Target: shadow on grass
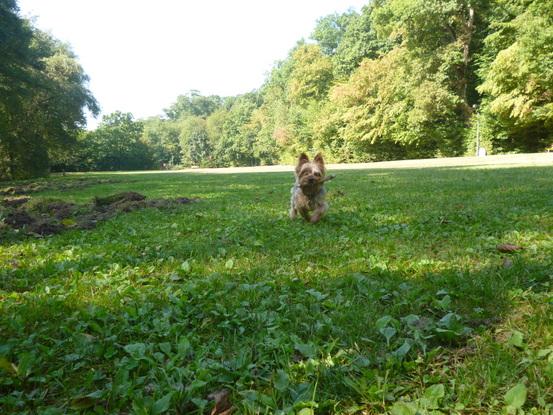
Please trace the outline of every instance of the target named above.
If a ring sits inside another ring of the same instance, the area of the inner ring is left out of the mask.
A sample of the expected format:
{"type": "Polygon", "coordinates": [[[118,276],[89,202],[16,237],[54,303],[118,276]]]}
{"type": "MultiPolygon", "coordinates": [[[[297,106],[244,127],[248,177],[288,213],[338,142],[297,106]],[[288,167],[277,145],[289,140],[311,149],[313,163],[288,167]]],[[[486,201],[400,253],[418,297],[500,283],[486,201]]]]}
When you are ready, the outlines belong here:
{"type": "Polygon", "coordinates": [[[226,387],[234,392],[234,401],[262,408],[267,402],[248,403],[246,393],[266,391],[274,387],[273,378],[279,369],[290,375],[289,389],[274,399],[275,407],[311,400],[316,387],[322,413],[332,413],[331,407],[338,402],[358,402],[366,398],[353,384],[386,375],[390,390],[373,392],[373,399],[390,400],[393,388],[412,375],[406,364],[427,353],[464,347],[472,335],[485,331],[492,332],[512,310],[513,291],[541,290],[550,278],[551,263],[533,263],[515,259],[512,268],[495,265],[472,271],[461,271],[455,268],[413,276],[408,272],[394,272],[377,268],[325,278],[309,279],[275,275],[269,278],[264,268],[212,274],[208,276],[193,275],[179,280],[127,278],[123,281],[111,279],[104,284],[83,285],[87,292],[97,292],[90,298],[81,292],[67,294],[59,287],[9,298],[2,306],[3,356],[25,368],[25,374],[14,383],[0,384],[0,391],[7,396],[18,392],[42,397],[25,409],[65,405],[72,398],[99,391],[98,403],[111,409],[127,407],[141,396],[159,397],[174,391],[173,406],[187,412],[210,392],[226,387]],[[395,332],[387,342],[377,324],[388,317],[395,332]],[[126,389],[112,388],[123,367],[130,379],[126,389]],[[177,386],[194,384],[199,375],[203,381],[194,392],[177,386]],[[459,317],[452,327],[442,323],[451,314],[459,317]],[[398,352],[409,343],[409,351],[398,352]],[[89,376],[92,367],[97,375],[89,376]],[[32,363],[24,363],[31,355],[32,363]]]}

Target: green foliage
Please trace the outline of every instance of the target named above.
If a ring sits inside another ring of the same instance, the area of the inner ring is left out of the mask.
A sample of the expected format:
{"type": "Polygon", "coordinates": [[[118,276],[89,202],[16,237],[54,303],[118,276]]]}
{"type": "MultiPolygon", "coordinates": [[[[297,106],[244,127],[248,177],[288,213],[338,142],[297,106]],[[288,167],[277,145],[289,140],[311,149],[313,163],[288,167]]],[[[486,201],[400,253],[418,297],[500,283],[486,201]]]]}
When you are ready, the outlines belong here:
{"type": "Polygon", "coordinates": [[[357,13],[351,11],[340,15],[336,13],[324,17],[318,20],[315,28],[311,36],[312,39],[316,40],[322,51],[326,55],[334,55],[339,47],[342,43],[342,40],[350,24],[358,17],[357,13]]]}
{"type": "Polygon", "coordinates": [[[146,144],[142,141],[143,125],[142,121],[135,121],[130,113],[115,112],[103,117],[102,121],[96,130],[87,133],[82,142],[81,164],[87,169],[96,170],[134,170],[151,168],[152,162],[152,157],[146,144]]]}
{"type": "Polygon", "coordinates": [[[222,98],[218,96],[202,96],[198,91],[194,90],[185,95],[180,95],[175,103],[165,110],[165,112],[169,119],[176,120],[183,117],[190,116],[205,118],[222,106],[223,102],[222,98]]]}
{"type": "Polygon", "coordinates": [[[330,58],[323,55],[319,46],[315,45],[301,45],[291,54],[292,69],[287,81],[288,87],[288,96],[292,104],[304,105],[310,100],[321,100],[326,94],[332,79],[332,64],[330,58]]]}
{"type": "Polygon", "coordinates": [[[158,168],[172,167],[181,163],[181,151],[180,138],[181,130],[178,122],[173,122],[169,120],[164,120],[156,117],[152,117],[143,121],[144,129],[142,139],[151,151],[153,165],[158,168]]]}
{"type": "Polygon", "coordinates": [[[15,2],[4,0],[0,2],[0,52],[2,56],[0,64],[0,88],[3,92],[0,96],[0,179],[29,177],[43,175],[49,171],[50,158],[65,151],[67,147],[74,143],[85,122],[84,109],[88,108],[93,114],[97,112],[97,105],[87,88],[88,79],[69,47],[53,38],[49,35],[31,27],[29,23],[18,16],[15,2]]]}
{"type": "Polygon", "coordinates": [[[254,147],[256,139],[256,134],[255,127],[250,124],[251,117],[258,105],[257,101],[258,97],[256,94],[247,94],[236,98],[231,104],[225,116],[224,121],[221,126],[221,135],[214,138],[214,153],[218,165],[227,166],[250,166],[259,164],[254,155],[254,147]]]}
{"type": "Polygon", "coordinates": [[[454,154],[460,151],[462,142],[459,138],[463,125],[459,115],[460,99],[442,83],[430,76],[424,62],[414,59],[405,47],[395,49],[378,60],[365,60],[346,82],[333,87],[330,98],[319,122],[319,137],[321,145],[342,160],[390,159],[397,158],[398,154],[405,158],[432,157],[440,151],[444,154],[454,154]]]}
{"type": "MultiPolygon", "coordinates": [[[[529,2],[514,2],[521,11],[510,20],[498,22],[493,26],[493,30],[485,40],[485,47],[482,66],[480,72],[483,82],[478,88],[480,92],[487,95],[485,103],[486,111],[496,119],[496,128],[499,134],[493,141],[494,146],[505,150],[538,151],[553,143],[553,66],[553,8],[548,1],[537,0],[529,2]],[[501,140],[501,131],[506,138],[501,140]]],[[[509,6],[514,7],[510,3],[501,1],[509,6]]]]}
{"type": "Polygon", "coordinates": [[[347,26],[336,49],[335,55],[333,57],[334,69],[337,79],[347,78],[360,64],[364,58],[374,59],[381,55],[386,53],[390,48],[389,41],[386,39],[379,38],[373,29],[372,12],[374,6],[372,3],[364,7],[360,15],[354,15],[347,26]]]}
{"type": "Polygon", "coordinates": [[[210,165],[211,149],[211,144],[209,139],[207,127],[205,119],[198,117],[190,117],[185,119],[182,123],[180,139],[182,151],[182,158],[183,164],[190,166],[203,166],[210,165]]]}

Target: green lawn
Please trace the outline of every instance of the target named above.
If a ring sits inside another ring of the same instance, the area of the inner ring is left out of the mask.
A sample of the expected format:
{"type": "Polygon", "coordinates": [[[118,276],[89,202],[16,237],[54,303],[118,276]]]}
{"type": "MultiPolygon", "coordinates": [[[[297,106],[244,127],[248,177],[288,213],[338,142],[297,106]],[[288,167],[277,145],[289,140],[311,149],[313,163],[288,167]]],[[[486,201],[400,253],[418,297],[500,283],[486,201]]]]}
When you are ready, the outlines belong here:
{"type": "MultiPolygon", "coordinates": [[[[235,414],[416,414],[487,414],[512,412],[546,414],[553,409],[553,167],[492,168],[488,167],[342,171],[328,184],[330,213],[316,226],[287,218],[292,173],[227,174],[159,174],[93,175],[94,179],[113,178],[116,182],[58,191],[50,190],[32,194],[33,198],[60,197],[84,204],[94,196],[130,190],[152,197],[198,197],[200,201],[168,210],[148,209],[122,214],[92,230],[70,230],[57,236],[9,238],[0,245],[0,413],[192,414],[211,413],[210,393],[228,389],[235,414]],[[495,248],[502,243],[518,244],[525,249],[507,255],[495,248]]],[[[63,182],[87,175],[51,179],[63,182]]],[[[220,402],[214,413],[221,413],[225,406],[220,402]]]]}

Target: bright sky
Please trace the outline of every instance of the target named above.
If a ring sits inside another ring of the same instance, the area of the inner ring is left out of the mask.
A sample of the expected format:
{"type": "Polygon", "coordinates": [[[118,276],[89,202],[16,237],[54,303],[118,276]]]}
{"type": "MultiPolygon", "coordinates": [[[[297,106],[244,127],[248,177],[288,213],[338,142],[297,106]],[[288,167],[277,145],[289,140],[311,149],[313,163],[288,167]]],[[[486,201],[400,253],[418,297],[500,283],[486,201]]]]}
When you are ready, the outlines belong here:
{"type": "Polygon", "coordinates": [[[201,94],[234,95],[247,92],[259,87],[276,61],[283,59],[299,39],[309,37],[318,18],[336,12],[344,12],[351,8],[358,11],[368,0],[161,0],[154,1],[139,0],[19,0],[20,13],[26,17],[34,17],[36,26],[51,33],[60,40],[70,43],[86,73],[91,77],[90,88],[100,105],[103,115],[118,110],[132,113],[138,118],[162,114],[163,109],[175,102],[177,96],[193,89],[199,90],[201,94]]]}

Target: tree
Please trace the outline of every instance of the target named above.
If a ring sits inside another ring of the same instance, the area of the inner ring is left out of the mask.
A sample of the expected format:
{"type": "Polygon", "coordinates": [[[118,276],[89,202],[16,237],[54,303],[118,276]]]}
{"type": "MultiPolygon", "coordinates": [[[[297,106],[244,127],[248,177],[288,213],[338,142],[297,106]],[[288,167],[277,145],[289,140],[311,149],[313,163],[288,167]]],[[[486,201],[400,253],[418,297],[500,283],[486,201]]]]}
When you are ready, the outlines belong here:
{"type": "Polygon", "coordinates": [[[97,104],[87,87],[88,78],[68,46],[56,40],[49,35],[31,27],[29,23],[18,16],[15,2],[7,0],[0,0],[0,31],[2,59],[0,63],[0,87],[2,91],[0,98],[0,176],[4,178],[22,178],[43,175],[48,172],[51,158],[59,155],[72,144],[76,142],[76,137],[86,124],[84,110],[88,109],[94,114],[98,112],[97,104]]]}
{"type": "Polygon", "coordinates": [[[205,96],[200,95],[198,91],[194,90],[185,95],[180,95],[175,103],[164,111],[169,119],[174,120],[187,116],[193,116],[205,118],[222,106],[223,100],[221,97],[215,95],[205,96]]]}
{"type": "Polygon", "coordinates": [[[485,49],[482,53],[480,75],[484,82],[477,88],[485,97],[483,106],[484,120],[490,128],[490,140],[494,151],[538,151],[553,143],[553,4],[544,0],[536,0],[529,2],[499,0],[499,5],[510,12],[504,20],[495,20],[494,29],[485,39],[485,49]]]}
{"type": "Polygon", "coordinates": [[[429,63],[428,68],[442,78],[450,89],[461,98],[466,121],[472,115],[472,104],[477,103],[475,67],[471,59],[477,40],[481,38],[486,28],[482,17],[488,6],[489,1],[479,0],[390,0],[373,9],[373,20],[376,30],[380,36],[386,36],[395,43],[404,45],[414,58],[420,59],[429,63]]]}
{"type": "Polygon", "coordinates": [[[390,42],[386,39],[379,39],[373,27],[372,14],[375,5],[372,3],[364,7],[361,14],[351,13],[347,13],[342,16],[347,18],[347,24],[339,27],[343,27],[343,31],[340,35],[339,41],[334,51],[332,58],[335,77],[343,79],[350,75],[359,65],[363,59],[367,58],[374,59],[387,52],[391,49],[390,42]]]}
{"type": "Polygon", "coordinates": [[[251,124],[251,118],[254,111],[259,106],[257,94],[252,93],[245,94],[236,98],[229,109],[222,126],[221,137],[215,141],[215,146],[214,151],[216,160],[220,165],[227,166],[253,166],[259,164],[259,159],[255,158],[254,151],[257,134],[255,126],[251,124]]]}
{"type": "Polygon", "coordinates": [[[461,151],[463,122],[459,116],[460,99],[439,80],[434,79],[423,61],[413,59],[406,47],[398,47],[377,60],[365,59],[347,82],[336,85],[331,91],[329,101],[321,114],[317,129],[317,137],[321,147],[327,148],[342,161],[354,161],[428,157],[432,157],[439,151],[446,155],[461,151]]]}
{"type": "Polygon", "coordinates": [[[305,104],[311,99],[320,100],[325,97],[333,77],[333,69],[331,59],[323,54],[319,45],[309,45],[305,44],[298,47],[291,55],[292,68],[288,82],[288,95],[291,101],[301,105],[305,104]]]}
{"type": "Polygon", "coordinates": [[[171,120],[165,120],[158,117],[152,117],[143,121],[144,128],[143,132],[142,141],[147,145],[150,150],[154,166],[160,168],[177,165],[181,163],[181,156],[180,137],[181,129],[179,123],[171,120]]]}
{"type": "Polygon", "coordinates": [[[197,116],[186,118],[183,122],[180,137],[182,156],[182,160],[185,165],[192,166],[208,166],[211,164],[212,156],[212,148],[209,137],[207,127],[206,120],[197,116]]]}
{"type": "Polygon", "coordinates": [[[48,172],[51,158],[54,154],[58,155],[75,142],[77,136],[86,123],[84,112],[85,108],[94,113],[98,112],[97,104],[87,87],[88,78],[68,46],[40,31],[32,28],[29,23],[18,17],[15,2],[7,0],[0,0],[0,34],[2,57],[0,64],[0,87],[2,91],[0,98],[0,178],[22,178],[43,175],[48,172]]]}
{"type": "Polygon", "coordinates": [[[324,17],[318,20],[315,28],[311,36],[312,39],[316,40],[322,51],[325,55],[330,56],[335,54],[350,23],[358,17],[358,14],[353,11],[349,11],[342,14],[335,13],[324,17]]]}
{"type": "Polygon", "coordinates": [[[131,170],[148,169],[153,166],[152,156],[146,144],[142,141],[143,125],[142,121],[135,121],[130,113],[117,112],[105,116],[96,130],[87,133],[83,141],[83,151],[81,164],[87,168],[94,170],[131,170]]]}

